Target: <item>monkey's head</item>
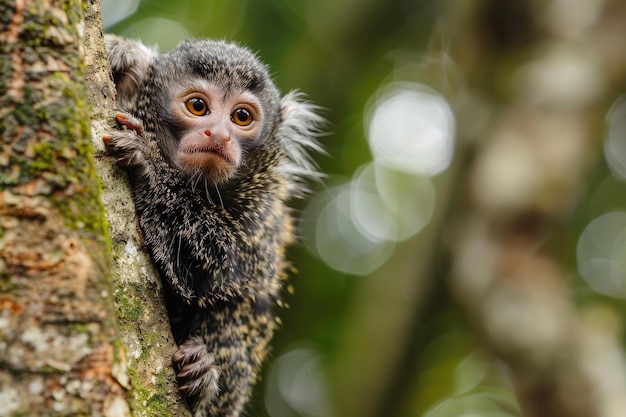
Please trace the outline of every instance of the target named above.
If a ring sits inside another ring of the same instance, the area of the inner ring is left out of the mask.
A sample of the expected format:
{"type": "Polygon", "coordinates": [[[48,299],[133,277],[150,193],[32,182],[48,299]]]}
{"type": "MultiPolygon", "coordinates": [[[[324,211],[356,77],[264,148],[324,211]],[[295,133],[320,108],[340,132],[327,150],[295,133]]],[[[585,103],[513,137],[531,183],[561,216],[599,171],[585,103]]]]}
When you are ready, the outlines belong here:
{"type": "MultiPolygon", "coordinates": [[[[183,42],[167,53],[159,54],[136,42],[138,51],[130,51],[136,59],[128,60],[128,50],[125,58],[133,65],[127,65],[124,71],[117,71],[116,81],[120,106],[135,107],[126,109],[144,121],[146,130],[154,132],[168,162],[190,176],[199,174],[208,180],[217,183],[225,182],[242,168],[267,155],[262,154],[272,147],[276,126],[280,118],[281,104],[279,92],[271,80],[267,69],[250,50],[234,44],[210,40],[189,40],[183,42]],[[131,79],[131,83],[123,78],[129,74],[131,79]],[[125,95],[133,98],[126,101],[125,95]]],[[[110,51],[113,70],[116,75],[113,53],[110,51]]]]}

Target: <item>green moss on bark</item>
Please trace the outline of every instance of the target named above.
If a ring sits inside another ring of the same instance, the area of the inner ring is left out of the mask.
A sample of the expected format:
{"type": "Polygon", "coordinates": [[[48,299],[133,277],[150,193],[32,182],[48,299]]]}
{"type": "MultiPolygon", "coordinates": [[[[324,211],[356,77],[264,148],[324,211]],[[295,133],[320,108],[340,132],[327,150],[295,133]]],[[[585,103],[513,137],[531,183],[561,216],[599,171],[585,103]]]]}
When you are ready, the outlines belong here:
{"type": "Polygon", "coordinates": [[[154,384],[147,385],[132,368],[129,372],[133,391],[131,394],[131,407],[135,416],[155,416],[164,417],[173,416],[174,407],[168,399],[168,395],[167,388],[170,384],[167,378],[167,373],[163,370],[154,373],[154,384]]]}
{"type": "Polygon", "coordinates": [[[0,177],[0,185],[37,184],[32,192],[41,195],[48,195],[64,215],[70,228],[96,236],[100,236],[106,233],[105,221],[99,197],[99,181],[94,168],[93,149],[90,137],[89,110],[84,83],[84,65],[78,48],[79,40],[76,28],[81,18],[82,3],[74,0],[65,0],[62,5],[63,13],[36,2],[24,10],[25,24],[19,36],[20,45],[6,46],[7,52],[11,54],[10,48],[21,48],[16,52],[20,62],[3,59],[0,63],[0,90],[9,90],[13,78],[21,78],[24,83],[22,88],[14,90],[3,99],[3,107],[10,109],[0,123],[1,146],[0,151],[0,164],[3,168],[0,177]],[[42,71],[41,68],[55,68],[53,71],[42,71]]]}

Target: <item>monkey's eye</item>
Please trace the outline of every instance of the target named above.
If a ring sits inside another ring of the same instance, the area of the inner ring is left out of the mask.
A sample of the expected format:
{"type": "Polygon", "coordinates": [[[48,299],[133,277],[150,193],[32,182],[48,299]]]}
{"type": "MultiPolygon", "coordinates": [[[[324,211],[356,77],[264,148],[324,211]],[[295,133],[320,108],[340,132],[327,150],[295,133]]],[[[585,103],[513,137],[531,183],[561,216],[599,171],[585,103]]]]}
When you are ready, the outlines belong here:
{"type": "Polygon", "coordinates": [[[197,98],[191,98],[185,102],[185,106],[188,111],[194,115],[199,116],[205,116],[208,112],[208,107],[204,100],[197,98]]]}
{"type": "Polygon", "coordinates": [[[247,126],[251,124],[253,120],[251,113],[247,110],[243,108],[237,108],[231,115],[231,120],[236,124],[240,126],[247,126]]]}

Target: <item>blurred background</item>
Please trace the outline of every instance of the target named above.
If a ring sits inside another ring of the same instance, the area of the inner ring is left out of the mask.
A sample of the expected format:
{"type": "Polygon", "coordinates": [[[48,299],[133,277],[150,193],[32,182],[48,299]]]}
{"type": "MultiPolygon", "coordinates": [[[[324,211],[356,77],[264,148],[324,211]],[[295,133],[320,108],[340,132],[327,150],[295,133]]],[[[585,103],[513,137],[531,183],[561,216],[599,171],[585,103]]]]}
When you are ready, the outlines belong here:
{"type": "Polygon", "coordinates": [[[169,49],[188,36],[222,38],[250,46],[270,67],[280,90],[300,89],[321,108],[330,132],[320,139],[328,154],[315,157],[328,179],[305,201],[297,201],[301,242],[290,254],[298,269],[285,300],[289,307],[280,312],[283,325],[274,342],[274,352],[247,414],[256,417],[458,417],[565,416],[573,397],[583,416],[626,416],[624,342],[626,275],[626,103],[621,97],[626,87],[626,2],[615,0],[559,0],[448,0],[101,0],[105,30],[169,49]]]}

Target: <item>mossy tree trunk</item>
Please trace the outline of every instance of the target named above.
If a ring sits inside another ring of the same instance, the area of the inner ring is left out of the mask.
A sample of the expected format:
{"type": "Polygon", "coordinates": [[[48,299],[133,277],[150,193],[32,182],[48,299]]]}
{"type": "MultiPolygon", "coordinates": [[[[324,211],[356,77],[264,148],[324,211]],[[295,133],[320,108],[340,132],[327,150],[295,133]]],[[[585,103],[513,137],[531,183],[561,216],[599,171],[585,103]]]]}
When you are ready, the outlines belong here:
{"type": "Polygon", "coordinates": [[[83,18],[80,1],[39,2],[3,0],[0,4],[1,25],[0,124],[0,281],[0,415],[129,415],[123,354],[116,334],[111,290],[108,282],[110,251],[90,139],[89,113],[82,68],[80,25],[83,18]]]}
{"type": "Polygon", "coordinates": [[[184,408],[176,394],[168,357],[174,348],[156,277],[136,231],[134,212],[125,181],[102,150],[99,138],[111,127],[114,95],[103,43],[98,1],[56,1],[0,0],[0,241],[0,415],[90,415],[125,416],[134,415],[184,415],[184,408]],[[103,192],[97,174],[102,177],[103,192]]]}

